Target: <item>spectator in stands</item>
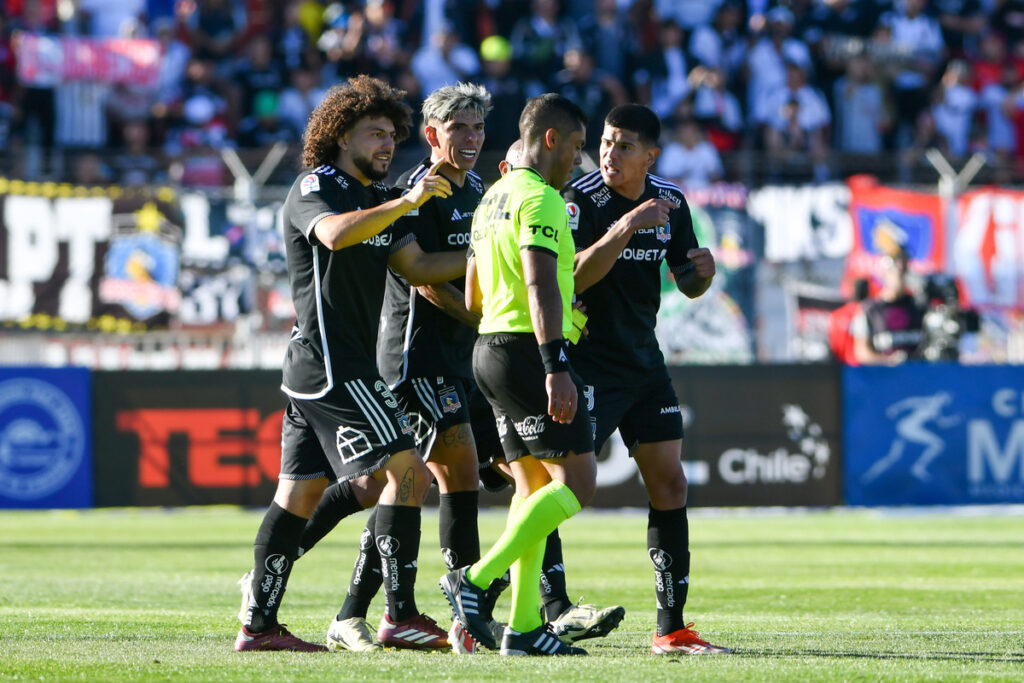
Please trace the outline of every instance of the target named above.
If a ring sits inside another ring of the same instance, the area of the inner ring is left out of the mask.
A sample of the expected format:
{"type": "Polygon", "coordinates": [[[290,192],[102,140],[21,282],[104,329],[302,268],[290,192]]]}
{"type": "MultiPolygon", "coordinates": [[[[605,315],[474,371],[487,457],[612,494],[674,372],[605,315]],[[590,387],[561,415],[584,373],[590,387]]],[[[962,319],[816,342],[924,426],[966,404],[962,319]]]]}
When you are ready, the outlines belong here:
{"type": "Polygon", "coordinates": [[[167,106],[181,99],[187,66],[191,57],[191,50],[177,38],[176,25],[173,20],[160,20],[154,23],[155,36],[159,43],[161,52],[160,70],[156,95],[157,101],[167,106]]]}
{"type": "Polygon", "coordinates": [[[512,49],[508,40],[498,34],[487,37],[481,44],[480,51],[482,71],[479,81],[491,94],[493,108],[487,120],[484,150],[504,152],[519,137],[518,120],[527,99],[524,82],[512,72],[512,49]]]}
{"type": "Polygon", "coordinates": [[[677,182],[686,190],[703,189],[713,182],[722,179],[723,171],[720,156],[714,146],[705,139],[697,121],[692,118],[683,118],[676,123],[669,142],[663,148],[657,164],[657,174],[677,182]]]}
{"type": "Polygon", "coordinates": [[[624,82],[638,51],[637,40],[625,12],[619,8],[618,0],[594,0],[592,12],[583,16],[578,27],[584,50],[594,57],[595,68],[601,72],[611,75],[621,82],[624,82]]]}
{"type": "Polygon", "coordinates": [[[166,182],[165,166],[160,158],[159,151],[151,146],[149,124],[145,118],[130,118],[122,123],[120,132],[123,146],[111,160],[112,179],[115,183],[125,186],[142,187],[157,183],[166,182]]]}
{"type": "Polygon", "coordinates": [[[327,81],[336,80],[340,81],[359,74],[362,69],[362,52],[365,22],[363,14],[357,11],[349,12],[338,2],[328,7],[324,14],[326,28],[317,40],[317,48],[323,53],[330,72],[327,81]]]}
{"type": "Polygon", "coordinates": [[[978,51],[970,61],[972,76],[972,88],[980,94],[988,85],[1002,82],[1004,66],[1008,64],[1015,67],[1009,57],[1005,41],[1000,34],[988,30],[981,37],[978,51]]]}
{"type": "Polygon", "coordinates": [[[110,171],[96,152],[90,151],[82,151],[73,155],[72,162],[71,182],[78,185],[108,185],[111,181],[110,171]]]}
{"type": "Polygon", "coordinates": [[[721,68],[706,69],[702,67],[696,67],[691,71],[689,80],[694,91],[693,108],[693,115],[707,132],[708,139],[719,152],[730,151],[738,147],[743,123],[741,110],[738,100],[726,87],[726,71],[721,68]]]}
{"type": "Polygon", "coordinates": [[[741,3],[737,0],[726,0],[718,8],[711,23],[698,25],[694,28],[690,38],[689,47],[690,53],[697,62],[709,69],[723,68],[730,81],[737,75],[746,57],[747,43],[744,31],[744,18],[741,3]]]}
{"type": "MultiPolygon", "coordinates": [[[[275,51],[285,69],[290,72],[310,65],[312,51],[315,51],[313,38],[303,24],[303,12],[308,3],[295,0],[290,0],[284,8],[282,14],[283,26],[276,32],[275,51]]],[[[320,35],[320,29],[316,28],[316,36],[320,35]]]]}
{"type": "Polygon", "coordinates": [[[290,142],[297,141],[298,137],[290,126],[281,120],[279,113],[279,97],[277,93],[265,89],[257,94],[252,114],[244,119],[239,126],[238,143],[240,147],[251,148],[267,147],[277,142],[290,142]]]}
{"type": "Polygon", "coordinates": [[[777,113],[778,93],[785,88],[786,80],[786,63],[790,62],[806,70],[811,69],[811,56],[806,44],[792,37],[794,17],[788,8],[780,6],[772,9],[766,15],[766,35],[759,38],[750,52],[747,60],[748,72],[748,95],[747,106],[751,122],[755,124],[765,124],[777,113]]]}
{"type": "Polygon", "coordinates": [[[0,14],[0,150],[7,150],[9,143],[12,126],[17,112],[15,108],[15,92],[17,84],[15,76],[15,55],[5,15],[0,14]]]}
{"type": "Polygon", "coordinates": [[[326,89],[322,85],[319,70],[303,67],[299,67],[291,72],[291,85],[281,93],[279,104],[279,115],[283,123],[289,126],[293,131],[294,139],[299,140],[305,128],[310,114],[321,101],[326,93],[326,89]]]}
{"type": "Polygon", "coordinates": [[[145,11],[146,3],[142,0],[77,0],[77,9],[85,15],[84,23],[90,36],[103,38],[125,36],[131,28],[139,22],[139,18],[145,11]]]}
{"type": "Polygon", "coordinates": [[[941,30],[936,20],[925,13],[925,0],[903,0],[896,12],[884,16],[882,20],[891,32],[891,46],[902,59],[902,64],[893,77],[892,92],[895,101],[897,126],[895,133],[897,146],[906,148],[910,128],[930,102],[928,87],[931,78],[943,58],[944,48],[941,30]]]}
{"type": "Polygon", "coordinates": [[[991,159],[1001,171],[1005,168],[1017,146],[1017,132],[1012,119],[1012,94],[1020,87],[1021,77],[1017,68],[1012,62],[1007,62],[1003,67],[1001,79],[984,87],[979,96],[979,108],[983,112],[986,135],[987,147],[991,159]]]}
{"type": "Polygon", "coordinates": [[[1004,36],[1008,45],[1013,46],[1024,44],[1024,0],[995,0],[995,5],[990,18],[990,27],[995,31],[1004,36]]]}
{"type": "Polygon", "coordinates": [[[480,65],[475,50],[459,41],[459,37],[450,23],[442,22],[424,45],[412,56],[411,69],[419,83],[421,93],[432,93],[447,85],[453,85],[473,79],[479,71],[480,65]]]}
{"type": "Polygon", "coordinates": [[[516,22],[511,32],[510,39],[516,71],[528,81],[527,92],[530,96],[539,94],[550,87],[550,79],[562,66],[565,54],[569,49],[581,47],[582,43],[576,26],[571,19],[559,17],[559,0],[530,0],[531,13],[516,22]]]}
{"type": "MultiPolygon", "coordinates": [[[[55,107],[55,80],[41,80],[20,85],[20,109],[21,119],[19,127],[27,148],[25,167],[26,178],[33,179],[49,173],[53,159],[56,120],[55,107]]],[[[47,19],[40,0],[25,0],[20,20],[13,23],[12,29],[28,35],[44,37],[54,35],[56,26],[52,18],[47,19]]]]}
{"type": "Polygon", "coordinates": [[[967,153],[972,131],[972,127],[975,111],[978,105],[978,95],[969,87],[970,79],[970,70],[966,62],[959,60],[952,60],[943,76],[940,84],[935,91],[932,112],[938,134],[945,144],[943,146],[948,155],[955,157],[964,157],[967,153]]]}
{"type": "Polygon", "coordinates": [[[856,279],[853,284],[853,295],[851,300],[830,313],[828,338],[830,350],[835,360],[846,365],[859,365],[856,355],[855,344],[851,329],[853,321],[862,311],[862,305],[869,295],[869,282],[865,279],[856,279]]]}
{"type": "Polygon", "coordinates": [[[604,126],[604,118],[613,107],[627,102],[628,98],[624,87],[614,76],[596,70],[593,57],[581,49],[575,48],[567,51],[564,58],[564,67],[555,77],[553,90],[578,105],[588,117],[586,139],[592,147],[596,147],[600,141],[604,126]]]}
{"type": "Polygon", "coordinates": [[[987,18],[980,0],[935,0],[933,4],[946,48],[950,55],[962,57],[977,50],[979,41],[986,27],[987,18]]]}
{"type": "Polygon", "coordinates": [[[659,33],[659,44],[656,49],[641,56],[640,65],[634,76],[639,101],[648,106],[661,118],[668,118],[689,91],[687,60],[684,49],[682,27],[673,21],[665,21],[661,26],[659,33]]]}
{"type": "Polygon", "coordinates": [[[697,27],[711,22],[719,5],[722,4],[722,0],[655,0],[655,7],[660,17],[665,21],[673,22],[690,32],[697,27]]]}
{"type": "Polygon", "coordinates": [[[838,151],[846,153],[871,155],[880,153],[883,148],[883,137],[890,125],[890,119],[886,108],[884,95],[876,80],[873,65],[867,56],[860,54],[848,59],[846,74],[837,81],[834,88],[833,99],[835,114],[835,144],[838,151]]]}
{"type": "Polygon", "coordinates": [[[794,159],[808,153],[813,166],[815,180],[820,181],[827,179],[829,172],[827,165],[828,147],[828,133],[831,122],[831,114],[821,93],[807,83],[806,75],[800,65],[791,62],[786,64],[786,86],[769,99],[769,110],[770,114],[766,122],[764,142],[766,148],[777,158],[794,159]]]}
{"type": "Polygon", "coordinates": [[[283,66],[273,54],[273,47],[268,35],[257,34],[250,39],[246,47],[246,56],[237,63],[232,80],[239,90],[232,96],[240,98],[238,113],[241,118],[251,117],[255,112],[257,98],[268,92],[277,95],[284,89],[286,81],[283,66]]]}
{"type": "Polygon", "coordinates": [[[405,87],[404,75],[406,74],[411,54],[405,50],[407,29],[403,21],[396,17],[392,0],[367,0],[365,10],[365,19],[363,27],[363,68],[365,73],[371,73],[388,80],[397,87],[405,87]]]}
{"type": "Polygon", "coordinates": [[[244,9],[230,0],[204,0],[200,2],[189,2],[181,3],[187,8],[183,12],[189,26],[191,43],[196,56],[201,59],[212,60],[215,66],[222,66],[226,71],[230,66],[230,59],[236,52],[245,33],[246,21],[244,9]]]}

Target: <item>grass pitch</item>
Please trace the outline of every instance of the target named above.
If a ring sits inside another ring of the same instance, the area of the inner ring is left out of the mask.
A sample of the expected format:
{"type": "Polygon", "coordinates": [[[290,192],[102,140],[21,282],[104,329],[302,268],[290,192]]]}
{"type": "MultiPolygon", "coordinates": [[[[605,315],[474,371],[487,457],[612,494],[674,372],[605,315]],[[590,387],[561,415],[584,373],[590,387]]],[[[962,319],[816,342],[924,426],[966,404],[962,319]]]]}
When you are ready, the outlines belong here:
{"type": "MultiPolygon", "coordinates": [[[[392,651],[371,655],[232,652],[239,593],[234,582],[251,565],[251,542],[263,513],[226,507],[166,511],[0,512],[0,679],[112,681],[132,680],[217,681],[362,680],[672,681],[1021,680],[1024,676],[1024,510],[983,511],[965,515],[927,512],[833,511],[781,514],[747,511],[691,512],[692,581],[686,615],[709,641],[737,649],[730,656],[658,658],[648,655],[655,614],[652,575],[645,547],[646,514],[586,512],[562,526],[570,596],[585,595],[588,602],[625,605],[628,615],[608,638],[581,642],[592,654],[587,658],[501,658],[492,652],[472,657],[392,651]]],[[[321,545],[296,564],[281,617],[299,637],[321,640],[344,595],[365,513],[344,521],[321,545]]],[[[437,547],[437,513],[425,512],[417,597],[420,607],[447,626],[447,605],[436,583],[443,570],[437,547]]],[[[485,548],[500,532],[504,516],[497,511],[481,516],[481,535],[485,548]]],[[[380,618],[382,599],[371,610],[371,623],[380,618]]]]}

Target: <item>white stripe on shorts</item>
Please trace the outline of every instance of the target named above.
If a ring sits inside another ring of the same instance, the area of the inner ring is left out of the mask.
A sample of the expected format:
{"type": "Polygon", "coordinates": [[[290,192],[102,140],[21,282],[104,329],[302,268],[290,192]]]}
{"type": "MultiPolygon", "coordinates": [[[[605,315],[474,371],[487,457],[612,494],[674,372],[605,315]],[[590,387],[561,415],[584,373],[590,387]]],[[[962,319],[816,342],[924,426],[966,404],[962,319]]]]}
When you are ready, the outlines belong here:
{"type": "Polygon", "coordinates": [[[441,420],[442,415],[441,410],[435,399],[433,391],[428,381],[423,378],[417,378],[412,380],[414,389],[419,397],[421,402],[431,414],[432,419],[435,423],[441,420]]]}
{"type": "Polygon", "coordinates": [[[361,380],[354,380],[345,383],[346,388],[359,407],[372,428],[381,444],[386,444],[393,440],[396,436],[393,428],[388,421],[386,416],[381,408],[374,400],[368,389],[361,380]],[[390,434],[390,438],[386,435],[390,434]]]}

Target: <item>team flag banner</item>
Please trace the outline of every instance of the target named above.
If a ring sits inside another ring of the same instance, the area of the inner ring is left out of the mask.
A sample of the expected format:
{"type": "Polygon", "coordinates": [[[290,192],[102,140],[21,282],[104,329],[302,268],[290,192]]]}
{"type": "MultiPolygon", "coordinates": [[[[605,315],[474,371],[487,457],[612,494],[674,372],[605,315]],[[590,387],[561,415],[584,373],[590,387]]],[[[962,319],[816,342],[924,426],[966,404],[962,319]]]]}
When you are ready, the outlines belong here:
{"type": "Polygon", "coordinates": [[[853,238],[844,281],[849,286],[855,279],[864,278],[879,284],[881,276],[881,260],[898,244],[904,245],[909,252],[912,269],[923,274],[941,272],[946,264],[945,223],[942,213],[942,203],[938,195],[895,189],[877,185],[872,177],[858,176],[850,179],[850,214],[853,230],[853,238]]]}
{"type": "Polygon", "coordinates": [[[954,269],[960,283],[962,300],[969,306],[982,309],[1024,309],[1024,193],[997,189],[987,189],[966,194],[960,197],[958,230],[952,252],[954,269]]]}
{"type": "Polygon", "coordinates": [[[83,508],[92,506],[92,452],[91,375],[85,368],[0,368],[0,508],[83,508]]]}
{"type": "Polygon", "coordinates": [[[895,367],[845,367],[843,376],[844,484],[846,503],[854,505],[940,505],[1024,503],[1024,369],[1019,366],[964,366],[956,364],[911,363],[895,367]]]}
{"type": "Polygon", "coordinates": [[[0,179],[0,321],[6,327],[53,330],[93,330],[124,333],[164,328],[179,308],[181,297],[178,285],[182,232],[182,220],[174,191],[165,188],[155,191],[126,189],[118,187],[82,187],[49,183],[30,183],[0,179]]]}
{"type": "Polygon", "coordinates": [[[158,41],[149,39],[130,39],[112,38],[100,39],[64,36],[46,36],[20,32],[14,36],[19,81],[24,85],[36,87],[50,87],[71,81],[86,81],[110,84],[126,84],[151,87],[157,85],[160,69],[161,49],[158,41]]]}

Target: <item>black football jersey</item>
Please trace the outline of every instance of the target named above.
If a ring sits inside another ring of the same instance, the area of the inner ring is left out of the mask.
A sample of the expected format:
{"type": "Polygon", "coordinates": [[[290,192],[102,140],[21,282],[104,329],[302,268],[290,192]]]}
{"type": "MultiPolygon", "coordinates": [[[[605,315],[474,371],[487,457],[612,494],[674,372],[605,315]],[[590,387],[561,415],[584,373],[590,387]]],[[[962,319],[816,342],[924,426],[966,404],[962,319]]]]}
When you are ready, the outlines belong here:
{"type": "Polygon", "coordinates": [[[283,207],[283,224],[289,280],[296,319],[284,364],[282,389],[295,398],[320,398],[341,380],[376,375],[375,348],[389,255],[414,238],[391,226],[361,243],[333,251],[322,244],[313,232],[315,224],[325,217],[374,207],[396,196],[396,192],[379,181],[364,187],[358,180],[331,165],[323,165],[298,177],[291,188],[283,207]]]}
{"type": "Polygon", "coordinates": [[[649,174],[641,198],[634,200],[625,197],[606,186],[599,170],[580,176],[562,191],[578,253],[599,240],[619,218],[650,198],[664,198],[676,202],[680,207],[669,212],[669,219],[666,225],[637,230],[631,237],[607,275],[584,292],[580,298],[586,307],[588,332],[573,349],[573,361],[582,368],[598,370],[605,376],[627,382],[635,380],[636,372],[644,372],[663,366],[664,362],[654,331],[661,293],[661,264],[664,260],[674,272],[688,264],[687,251],[698,246],[688,206],[680,189],[670,182],[649,174]]]}
{"type": "MultiPolygon", "coordinates": [[[[389,270],[377,352],[378,366],[382,376],[392,387],[407,378],[447,375],[472,378],[471,360],[476,331],[453,318],[418,294],[417,290],[394,271],[389,270]]],[[[461,188],[452,183],[452,195],[446,198],[434,197],[395,223],[403,232],[414,235],[424,251],[429,252],[465,250],[468,245],[473,214],[484,192],[483,181],[471,170],[461,188]]],[[[431,160],[427,158],[399,178],[397,187],[402,190],[409,190],[431,169],[431,160]]],[[[459,291],[464,291],[464,277],[451,282],[459,291]]]]}

